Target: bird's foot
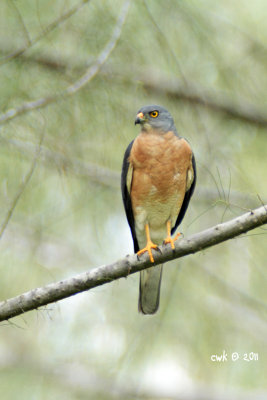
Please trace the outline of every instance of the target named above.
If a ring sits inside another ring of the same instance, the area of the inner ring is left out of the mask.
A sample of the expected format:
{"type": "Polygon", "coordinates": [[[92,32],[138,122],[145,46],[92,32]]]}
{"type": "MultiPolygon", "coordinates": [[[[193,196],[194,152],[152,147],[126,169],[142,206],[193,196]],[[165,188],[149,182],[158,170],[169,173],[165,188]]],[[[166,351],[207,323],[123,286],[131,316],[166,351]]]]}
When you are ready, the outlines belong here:
{"type": "Polygon", "coordinates": [[[171,248],[174,249],[175,249],[175,245],[174,243],[178,238],[181,234],[179,231],[175,236],[173,239],[170,235],[164,240],[164,243],[165,245],[169,243],[171,244],[171,248]]]}
{"type": "Polygon", "coordinates": [[[137,252],[137,256],[138,256],[146,252],[148,252],[150,259],[151,263],[154,263],[154,259],[152,253],[152,249],[158,250],[158,246],[155,244],[150,240],[149,240],[146,245],[147,246],[137,252]]]}

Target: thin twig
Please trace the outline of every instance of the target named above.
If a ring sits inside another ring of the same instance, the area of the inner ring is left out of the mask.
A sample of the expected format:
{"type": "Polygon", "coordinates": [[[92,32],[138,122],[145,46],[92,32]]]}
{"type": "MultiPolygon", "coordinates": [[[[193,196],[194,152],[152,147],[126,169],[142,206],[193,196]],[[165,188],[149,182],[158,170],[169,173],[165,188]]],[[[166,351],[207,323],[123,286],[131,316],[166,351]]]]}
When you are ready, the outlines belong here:
{"type": "MultiPolygon", "coordinates": [[[[28,34],[27,37],[27,44],[22,47],[19,49],[12,52],[5,56],[0,59],[0,65],[4,64],[5,63],[10,60],[22,55],[24,53],[47,35],[55,29],[57,28],[68,19],[71,17],[78,11],[86,4],[91,0],[83,0],[75,6],[69,9],[69,10],[54,21],[48,25],[43,29],[41,34],[37,35],[36,37],[31,40],[30,39],[28,34]]],[[[20,17],[20,15],[18,10],[16,6],[16,11],[19,15],[20,17]]],[[[26,31],[26,29],[24,23],[23,25],[26,31]]],[[[13,4],[13,5],[15,9],[15,5],[13,4]]]]}
{"type": "MultiPolygon", "coordinates": [[[[61,281],[50,284],[40,288],[37,288],[10,299],[4,301],[0,303],[0,321],[3,321],[26,312],[71,296],[76,294],[110,282],[116,279],[122,278],[147,268],[151,267],[149,257],[146,253],[140,259],[134,254],[117,261],[109,265],[102,266],[61,281]]],[[[154,252],[155,265],[198,252],[206,248],[211,247],[245,233],[248,231],[267,223],[267,213],[265,207],[261,207],[231,220],[213,227],[187,238],[183,238],[176,242],[174,251],[170,246],[163,245],[159,247],[160,251],[154,252]]],[[[267,305],[263,304],[262,308],[266,311],[267,305]]]]}
{"type": "Polygon", "coordinates": [[[127,17],[128,12],[131,0],[126,0],[123,5],[121,13],[118,19],[112,35],[111,39],[100,54],[95,63],[87,70],[85,74],[78,79],[75,83],[69,86],[66,90],[66,94],[69,95],[75,93],[90,81],[97,73],[102,65],[105,63],[116,46],[121,35],[122,29],[127,17]]]}
{"type": "Polygon", "coordinates": [[[169,42],[166,36],[155,19],[148,5],[146,0],[142,1],[144,2],[145,8],[150,19],[152,23],[156,29],[158,33],[158,37],[159,41],[161,41],[163,45],[163,47],[168,54],[170,54],[178,68],[179,71],[183,82],[186,87],[187,85],[187,80],[180,63],[176,54],[173,50],[172,46],[170,46],[169,42]]]}
{"type": "Polygon", "coordinates": [[[37,110],[57,101],[66,99],[65,98],[74,94],[84,86],[90,82],[96,75],[102,66],[107,60],[116,46],[120,37],[124,23],[125,23],[129,8],[131,0],[126,0],[123,5],[121,13],[118,19],[111,38],[95,61],[81,77],[72,84],[60,92],[55,94],[32,101],[24,103],[19,107],[10,109],[4,113],[0,117],[0,124],[4,124],[14,118],[29,111],[37,110]]]}
{"type": "MultiPolygon", "coordinates": [[[[10,3],[18,17],[18,19],[22,27],[23,32],[26,38],[27,44],[28,45],[30,46],[31,42],[30,36],[25,24],[25,23],[21,14],[19,10],[17,5],[15,4],[14,0],[12,0],[10,3]]],[[[2,64],[0,58],[0,65],[2,64]]]]}
{"type": "Polygon", "coordinates": [[[43,129],[37,149],[36,149],[34,157],[29,170],[25,178],[21,184],[14,198],[13,199],[8,211],[7,212],[3,222],[0,229],[0,240],[1,240],[7,226],[21,197],[33,174],[35,170],[40,153],[42,144],[43,142],[45,132],[45,128],[43,128],[43,129]]]}

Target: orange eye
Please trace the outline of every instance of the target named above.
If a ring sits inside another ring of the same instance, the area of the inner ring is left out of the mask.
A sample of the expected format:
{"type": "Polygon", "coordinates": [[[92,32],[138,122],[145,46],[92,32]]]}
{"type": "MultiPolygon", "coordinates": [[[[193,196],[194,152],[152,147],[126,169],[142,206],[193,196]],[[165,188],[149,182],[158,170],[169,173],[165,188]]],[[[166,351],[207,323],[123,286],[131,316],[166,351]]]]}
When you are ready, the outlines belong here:
{"type": "Polygon", "coordinates": [[[160,113],[156,110],[155,110],[151,112],[150,111],[149,115],[154,118],[156,118],[159,114],[160,113]]]}

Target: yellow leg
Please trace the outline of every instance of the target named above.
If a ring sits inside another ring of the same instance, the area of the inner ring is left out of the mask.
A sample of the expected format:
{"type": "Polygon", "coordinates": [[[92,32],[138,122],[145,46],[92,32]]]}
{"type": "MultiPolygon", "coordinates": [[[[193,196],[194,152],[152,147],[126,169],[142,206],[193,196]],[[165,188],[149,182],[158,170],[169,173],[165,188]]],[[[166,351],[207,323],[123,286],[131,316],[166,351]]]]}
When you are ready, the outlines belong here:
{"type": "Polygon", "coordinates": [[[178,238],[181,235],[179,231],[173,239],[171,236],[171,222],[169,221],[167,221],[167,237],[164,241],[164,244],[166,244],[170,243],[173,250],[174,248],[175,250],[175,246],[174,243],[178,238]]]}
{"type": "Polygon", "coordinates": [[[146,247],[142,249],[137,252],[137,255],[140,255],[146,252],[148,252],[150,259],[151,263],[155,262],[154,261],[154,260],[151,249],[156,249],[159,247],[151,241],[149,229],[149,225],[147,223],[145,226],[146,238],[147,242],[146,247]]]}

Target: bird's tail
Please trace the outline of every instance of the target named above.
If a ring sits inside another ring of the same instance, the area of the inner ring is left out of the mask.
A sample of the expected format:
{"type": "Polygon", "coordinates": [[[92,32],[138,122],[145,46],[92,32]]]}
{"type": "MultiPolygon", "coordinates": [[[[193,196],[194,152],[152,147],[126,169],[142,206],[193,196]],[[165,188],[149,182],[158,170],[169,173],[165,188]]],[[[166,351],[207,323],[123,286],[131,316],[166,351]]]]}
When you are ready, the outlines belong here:
{"type": "Polygon", "coordinates": [[[159,265],[146,269],[140,272],[139,300],[138,310],[144,314],[154,314],[158,309],[159,305],[160,293],[160,289],[162,273],[162,269],[163,265],[159,265]]]}

